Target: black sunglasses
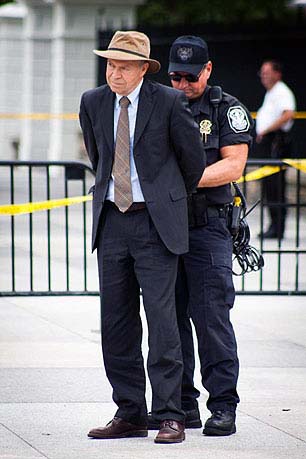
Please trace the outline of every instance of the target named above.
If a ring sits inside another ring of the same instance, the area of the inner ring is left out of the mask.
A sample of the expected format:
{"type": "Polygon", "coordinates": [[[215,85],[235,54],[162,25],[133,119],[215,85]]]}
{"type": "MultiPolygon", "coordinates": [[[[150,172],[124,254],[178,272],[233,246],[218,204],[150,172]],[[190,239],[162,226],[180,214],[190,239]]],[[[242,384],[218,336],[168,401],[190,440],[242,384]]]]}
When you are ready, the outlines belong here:
{"type": "Polygon", "coordinates": [[[178,73],[173,72],[169,74],[170,79],[174,81],[179,82],[184,78],[187,82],[192,83],[198,82],[201,74],[206,67],[206,63],[201,70],[198,75],[190,74],[182,75],[178,73]]]}
{"type": "Polygon", "coordinates": [[[171,80],[178,82],[179,82],[184,78],[187,82],[192,83],[198,82],[199,78],[200,75],[186,74],[188,75],[182,75],[175,73],[169,75],[171,80]]]}

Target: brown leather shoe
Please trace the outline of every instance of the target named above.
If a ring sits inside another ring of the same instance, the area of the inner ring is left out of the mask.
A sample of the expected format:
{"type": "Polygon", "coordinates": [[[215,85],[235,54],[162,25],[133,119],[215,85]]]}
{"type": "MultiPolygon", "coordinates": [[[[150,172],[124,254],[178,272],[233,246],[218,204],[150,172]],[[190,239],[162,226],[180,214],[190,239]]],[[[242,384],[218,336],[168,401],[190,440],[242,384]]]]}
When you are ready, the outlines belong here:
{"type": "Polygon", "coordinates": [[[88,434],[88,437],[99,439],[112,439],[132,437],[147,437],[148,433],[147,426],[138,425],[132,424],[118,417],[114,417],[105,427],[100,427],[92,429],[88,434]]]}
{"type": "Polygon", "coordinates": [[[185,427],[183,423],[173,420],[165,420],[161,422],[159,432],[154,441],[156,443],[179,443],[185,440],[184,426],[185,427]]]}

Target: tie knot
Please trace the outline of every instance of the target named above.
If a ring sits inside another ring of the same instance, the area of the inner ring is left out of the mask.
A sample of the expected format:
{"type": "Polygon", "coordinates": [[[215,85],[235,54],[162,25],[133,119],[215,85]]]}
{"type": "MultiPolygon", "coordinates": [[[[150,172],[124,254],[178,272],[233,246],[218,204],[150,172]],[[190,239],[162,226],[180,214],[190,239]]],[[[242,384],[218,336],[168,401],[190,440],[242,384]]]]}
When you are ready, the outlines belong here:
{"type": "Polygon", "coordinates": [[[128,97],[124,96],[120,99],[119,103],[121,108],[127,108],[130,103],[130,99],[129,101],[128,97]]]}

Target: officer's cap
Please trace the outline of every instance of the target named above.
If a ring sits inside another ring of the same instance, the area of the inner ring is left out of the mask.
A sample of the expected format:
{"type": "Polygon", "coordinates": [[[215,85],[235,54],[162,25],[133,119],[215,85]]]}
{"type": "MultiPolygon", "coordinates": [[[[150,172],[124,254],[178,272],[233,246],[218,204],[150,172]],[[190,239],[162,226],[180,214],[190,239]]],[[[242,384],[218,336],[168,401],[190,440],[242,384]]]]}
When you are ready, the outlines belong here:
{"type": "Polygon", "coordinates": [[[193,36],[180,36],[173,43],[170,50],[168,73],[175,72],[181,72],[179,71],[190,73],[194,75],[198,75],[204,66],[209,60],[208,47],[205,41],[199,37],[193,36]]]}

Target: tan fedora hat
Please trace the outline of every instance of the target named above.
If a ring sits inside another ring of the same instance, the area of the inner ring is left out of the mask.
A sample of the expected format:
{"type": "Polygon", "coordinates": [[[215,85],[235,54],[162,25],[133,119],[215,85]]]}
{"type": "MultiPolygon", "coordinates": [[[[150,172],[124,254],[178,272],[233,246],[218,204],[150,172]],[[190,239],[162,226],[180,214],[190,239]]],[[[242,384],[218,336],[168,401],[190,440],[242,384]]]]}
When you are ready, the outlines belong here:
{"type": "Polygon", "coordinates": [[[135,31],[117,31],[112,38],[107,50],[94,50],[93,52],[99,56],[117,60],[146,60],[149,64],[148,72],[155,73],[159,71],[161,66],[157,60],[150,59],[150,42],[148,37],[143,33],[135,31]]]}

